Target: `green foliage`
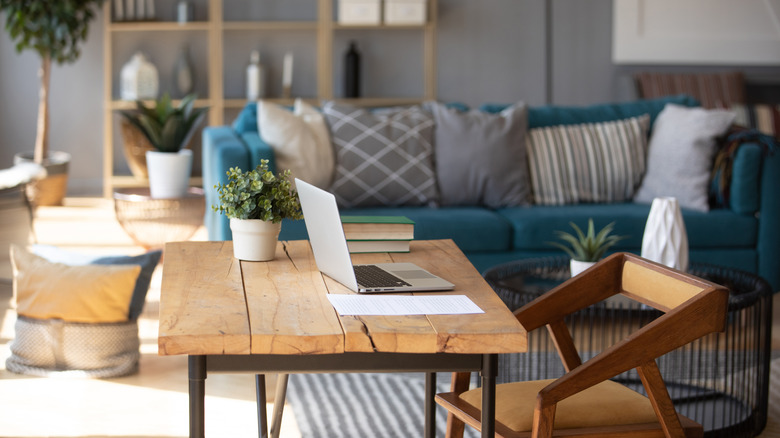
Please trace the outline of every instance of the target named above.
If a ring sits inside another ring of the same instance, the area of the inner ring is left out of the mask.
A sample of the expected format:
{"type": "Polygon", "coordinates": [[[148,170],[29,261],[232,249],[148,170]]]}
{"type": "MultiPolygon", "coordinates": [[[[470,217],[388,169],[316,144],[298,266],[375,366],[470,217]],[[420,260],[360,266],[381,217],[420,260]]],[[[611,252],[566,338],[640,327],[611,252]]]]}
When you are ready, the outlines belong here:
{"type": "Polygon", "coordinates": [[[576,236],[562,231],[555,232],[560,239],[569,244],[568,246],[558,242],[548,242],[564,251],[574,260],[589,262],[595,262],[601,259],[608,249],[627,236],[621,236],[611,235],[614,225],[614,221],[603,228],[596,234],[594,226],[593,219],[589,219],[587,234],[582,231],[575,223],[570,222],[571,227],[575,230],[576,236]]]}
{"type": "Polygon", "coordinates": [[[74,62],[80,55],[80,48],[79,44],[87,39],[89,22],[95,17],[95,7],[101,7],[104,0],[0,0],[0,8],[6,15],[5,26],[15,44],[16,51],[21,52],[26,49],[31,49],[37,52],[41,58],[49,58],[60,64],[74,62]]]}
{"type": "Polygon", "coordinates": [[[276,223],[285,218],[298,220],[303,217],[297,192],[292,186],[289,179],[291,174],[290,169],[280,173],[276,176],[268,168],[268,160],[261,160],[261,164],[251,171],[243,172],[238,167],[230,168],[227,173],[229,180],[228,184],[218,184],[213,186],[218,190],[220,205],[211,207],[214,211],[232,218],[243,219],[259,219],[276,223]]]}
{"type": "Polygon", "coordinates": [[[137,101],[137,110],[131,111],[120,111],[121,115],[131,124],[141,131],[149,141],[151,145],[161,152],[176,152],[187,146],[196,129],[204,118],[208,109],[207,107],[199,108],[194,108],[195,95],[191,94],[183,98],[177,107],[173,106],[170,96],[166,93],[156,101],[154,107],[146,107],[141,99],[137,101]]]}

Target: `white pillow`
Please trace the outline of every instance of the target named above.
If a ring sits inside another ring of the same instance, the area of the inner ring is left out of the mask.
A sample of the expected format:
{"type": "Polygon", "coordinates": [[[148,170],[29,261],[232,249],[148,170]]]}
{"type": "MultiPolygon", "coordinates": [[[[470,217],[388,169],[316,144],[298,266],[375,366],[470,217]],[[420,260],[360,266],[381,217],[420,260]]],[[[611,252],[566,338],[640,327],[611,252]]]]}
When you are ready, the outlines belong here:
{"type": "Polygon", "coordinates": [[[334,170],[334,158],[328,129],[323,116],[315,108],[296,98],[293,113],[279,105],[262,100],[258,102],[258,126],[261,139],[273,148],[276,161],[276,167],[279,172],[289,168],[293,175],[318,187],[325,189],[330,186],[334,170]]]}
{"type": "Polygon", "coordinates": [[[658,116],[654,125],[648,147],[647,171],[633,201],[639,203],[650,203],[656,197],[675,197],[681,207],[705,212],[709,210],[708,197],[708,188],[713,161],[716,151],[716,137],[722,135],[729,129],[735,118],[735,112],[723,110],[711,110],[700,108],[690,108],[668,103],[658,116]]]}

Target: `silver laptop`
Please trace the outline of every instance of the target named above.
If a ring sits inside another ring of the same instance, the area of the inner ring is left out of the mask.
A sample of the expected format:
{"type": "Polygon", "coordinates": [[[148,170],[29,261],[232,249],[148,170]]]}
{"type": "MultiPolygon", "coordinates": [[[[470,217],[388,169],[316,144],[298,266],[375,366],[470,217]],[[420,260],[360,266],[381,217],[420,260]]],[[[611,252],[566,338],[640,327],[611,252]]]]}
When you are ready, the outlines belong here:
{"type": "Polygon", "coordinates": [[[353,265],[351,260],[336,201],[334,195],[296,178],[295,182],[301,203],[305,222],[317,266],[320,271],[354,291],[362,293],[428,291],[450,290],[454,288],[453,284],[434,275],[412,263],[391,263],[368,265],[353,265]]]}

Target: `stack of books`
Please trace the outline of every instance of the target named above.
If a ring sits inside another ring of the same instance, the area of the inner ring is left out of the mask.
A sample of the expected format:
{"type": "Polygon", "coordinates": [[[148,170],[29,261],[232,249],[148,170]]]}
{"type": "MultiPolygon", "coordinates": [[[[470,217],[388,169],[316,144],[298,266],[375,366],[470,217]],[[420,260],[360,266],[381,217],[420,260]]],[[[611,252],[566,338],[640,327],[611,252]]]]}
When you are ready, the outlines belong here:
{"type": "Polygon", "coordinates": [[[341,219],[350,253],[395,252],[410,252],[410,243],[414,237],[414,221],[402,216],[342,216],[341,219]]]}

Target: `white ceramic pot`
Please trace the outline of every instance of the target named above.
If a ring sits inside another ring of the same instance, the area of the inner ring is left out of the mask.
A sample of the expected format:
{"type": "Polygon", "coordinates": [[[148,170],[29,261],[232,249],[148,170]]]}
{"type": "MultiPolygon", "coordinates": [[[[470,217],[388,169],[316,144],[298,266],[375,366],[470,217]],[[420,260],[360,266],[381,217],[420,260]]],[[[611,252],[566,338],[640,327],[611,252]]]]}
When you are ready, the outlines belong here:
{"type": "Polygon", "coordinates": [[[274,223],[257,219],[240,219],[230,218],[230,224],[233,240],[234,257],[240,260],[253,261],[268,261],[274,259],[279,235],[281,227],[281,223],[274,223]]]}
{"type": "Polygon", "coordinates": [[[572,278],[597,263],[595,262],[590,262],[582,261],[571,259],[570,262],[570,269],[572,278]]]}
{"type": "Polygon", "coordinates": [[[686,229],[678,202],[674,197],[660,197],[653,200],[643,236],[641,256],[648,259],[682,271],[686,271],[689,263],[689,249],[686,229]]]}
{"type": "Polygon", "coordinates": [[[146,151],[146,161],[150,187],[151,197],[162,199],[181,198],[185,196],[188,190],[192,166],[192,151],[188,149],[182,149],[178,153],[153,151],[146,151]]]}

